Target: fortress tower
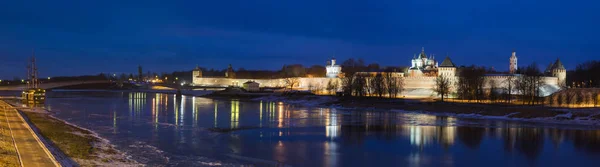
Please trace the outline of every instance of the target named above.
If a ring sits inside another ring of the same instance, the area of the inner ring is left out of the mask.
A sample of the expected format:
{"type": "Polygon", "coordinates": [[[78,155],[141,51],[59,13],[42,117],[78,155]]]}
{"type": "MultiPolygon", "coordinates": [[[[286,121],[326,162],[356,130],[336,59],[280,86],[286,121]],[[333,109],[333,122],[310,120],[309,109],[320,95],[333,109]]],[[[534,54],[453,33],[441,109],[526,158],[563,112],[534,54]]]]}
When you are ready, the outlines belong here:
{"type": "Polygon", "coordinates": [[[235,71],[233,69],[231,64],[229,64],[228,68],[225,74],[225,77],[228,78],[236,78],[235,71]]]}
{"type": "Polygon", "coordinates": [[[509,73],[511,74],[515,74],[517,70],[518,66],[517,61],[516,53],[514,50],[512,53],[512,57],[511,55],[510,60],[509,73]]]}
{"type": "Polygon", "coordinates": [[[456,67],[455,65],[448,56],[445,59],[438,68],[438,77],[440,76],[451,77],[455,77],[456,73],[456,67]]]}
{"type": "Polygon", "coordinates": [[[202,76],[202,71],[198,65],[192,72],[193,78],[201,78],[202,76]]]}
{"type": "Polygon", "coordinates": [[[558,78],[558,82],[559,86],[563,87],[566,86],[566,69],[562,63],[558,58],[554,64],[551,69],[551,73],[553,77],[557,77],[558,78]]]}

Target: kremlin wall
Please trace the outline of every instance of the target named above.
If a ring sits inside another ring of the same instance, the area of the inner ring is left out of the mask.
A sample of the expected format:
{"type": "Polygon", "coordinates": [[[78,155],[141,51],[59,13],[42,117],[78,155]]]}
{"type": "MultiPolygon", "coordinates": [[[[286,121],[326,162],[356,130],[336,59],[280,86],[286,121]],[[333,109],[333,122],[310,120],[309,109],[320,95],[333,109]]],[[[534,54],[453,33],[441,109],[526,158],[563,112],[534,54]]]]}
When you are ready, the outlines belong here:
{"type": "MultiPolygon", "coordinates": [[[[276,88],[289,87],[291,81],[296,83],[293,89],[300,90],[326,91],[327,86],[329,82],[337,83],[338,91],[341,91],[342,83],[342,67],[335,62],[333,58],[326,67],[326,77],[310,77],[270,79],[249,79],[235,78],[235,73],[230,65],[224,77],[203,77],[202,72],[199,68],[193,69],[193,86],[205,86],[224,87],[235,86],[242,87],[245,82],[252,81],[258,83],[260,88],[276,88]]],[[[406,72],[395,72],[393,76],[402,78],[404,83],[404,89],[398,97],[419,98],[436,97],[434,90],[436,78],[442,76],[450,78],[455,83],[458,79],[457,72],[457,67],[448,57],[439,65],[433,56],[427,56],[423,49],[421,53],[413,57],[411,66],[406,72]]],[[[543,96],[547,96],[562,89],[560,85],[565,85],[566,74],[566,70],[560,61],[557,60],[546,69],[547,76],[543,76],[544,85],[540,88],[543,96]]],[[[493,80],[496,84],[496,88],[506,88],[508,79],[512,77],[515,78],[520,74],[514,74],[517,69],[517,58],[514,51],[510,59],[510,68],[508,74],[497,74],[485,76],[486,83],[485,88],[490,88],[489,82],[493,80]]],[[[368,74],[372,76],[373,72],[360,72],[355,75],[368,74]]],[[[513,94],[518,94],[518,92],[513,92],[513,94]]]]}

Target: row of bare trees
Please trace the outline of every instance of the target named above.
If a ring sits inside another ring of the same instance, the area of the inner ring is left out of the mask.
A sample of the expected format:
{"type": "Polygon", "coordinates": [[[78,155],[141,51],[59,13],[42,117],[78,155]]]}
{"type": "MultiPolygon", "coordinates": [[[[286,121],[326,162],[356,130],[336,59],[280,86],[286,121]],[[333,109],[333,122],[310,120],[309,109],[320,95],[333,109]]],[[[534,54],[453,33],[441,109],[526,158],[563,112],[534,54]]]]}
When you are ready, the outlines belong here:
{"type": "Polygon", "coordinates": [[[520,97],[522,97],[523,104],[533,105],[543,103],[543,99],[541,97],[541,87],[545,84],[543,78],[543,73],[539,71],[538,65],[534,63],[528,66],[523,67],[519,70],[517,75],[507,75],[503,81],[499,81],[492,79],[486,79],[486,67],[471,66],[459,68],[458,77],[441,76],[436,78],[436,85],[434,89],[438,96],[440,96],[442,101],[451,94],[455,94],[458,99],[470,101],[480,102],[484,100],[494,103],[499,102],[512,102],[513,96],[513,92],[519,92],[520,97]]]}
{"type": "Polygon", "coordinates": [[[357,74],[348,75],[342,79],[342,91],[345,96],[355,96],[357,97],[372,96],[382,97],[386,96],[390,98],[395,98],[402,92],[404,85],[404,81],[402,77],[396,76],[390,72],[382,72],[374,74],[374,76],[366,74],[356,73],[357,74]]]}
{"type": "Polygon", "coordinates": [[[515,81],[515,88],[520,92],[522,96],[522,100],[523,104],[535,105],[544,102],[537,98],[541,96],[541,88],[545,83],[543,80],[543,74],[538,68],[537,64],[534,63],[524,68],[520,68],[520,74],[515,81]]]}
{"type": "Polygon", "coordinates": [[[569,89],[567,90],[563,90],[545,98],[545,100],[548,105],[552,106],[569,107],[585,105],[597,107],[600,103],[600,89],[569,89]]]}

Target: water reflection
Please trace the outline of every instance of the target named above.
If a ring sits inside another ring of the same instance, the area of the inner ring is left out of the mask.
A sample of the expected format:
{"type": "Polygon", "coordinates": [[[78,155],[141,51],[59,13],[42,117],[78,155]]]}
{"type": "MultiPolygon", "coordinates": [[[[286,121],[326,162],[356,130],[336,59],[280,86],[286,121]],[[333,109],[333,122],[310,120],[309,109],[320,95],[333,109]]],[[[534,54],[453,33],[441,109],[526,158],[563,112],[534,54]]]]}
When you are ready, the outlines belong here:
{"type": "MultiPolygon", "coordinates": [[[[499,166],[510,166],[516,164],[528,164],[538,166],[551,165],[565,165],[563,161],[577,163],[568,165],[585,165],[600,159],[600,131],[590,130],[569,130],[552,127],[532,127],[527,123],[460,119],[452,117],[396,112],[380,112],[326,108],[310,108],[294,106],[279,102],[267,101],[215,100],[198,97],[180,96],[161,94],[132,92],[117,96],[112,99],[84,98],[62,99],[49,99],[48,103],[57,113],[57,117],[68,119],[77,124],[98,132],[114,141],[125,149],[133,149],[131,142],[143,141],[163,151],[180,156],[196,156],[219,157],[224,154],[231,154],[272,161],[278,161],[295,166],[392,166],[397,163],[403,166],[443,166],[486,165],[490,161],[499,166]],[[205,129],[212,128],[241,128],[243,127],[260,127],[260,128],[222,133],[211,133],[205,129]],[[586,156],[568,156],[574,153],[582,154],[586,156]],[[105,131],[101,126],[111,130],[105,131]]],[[[153,151],[141,151],[138,156],[149,156],[153,151]]],[[[165,165],[157,162],[156,166],[165,165]]]]}
{"type": "Polygon", "coordinates": [[[240,105],[238,100],[232,100],[231,103],[231,111],[230,113],[231,117],[230,124],[231,122],[230,128],[234,129],[238,128],[239,124],[239,109],[240,105]]]}

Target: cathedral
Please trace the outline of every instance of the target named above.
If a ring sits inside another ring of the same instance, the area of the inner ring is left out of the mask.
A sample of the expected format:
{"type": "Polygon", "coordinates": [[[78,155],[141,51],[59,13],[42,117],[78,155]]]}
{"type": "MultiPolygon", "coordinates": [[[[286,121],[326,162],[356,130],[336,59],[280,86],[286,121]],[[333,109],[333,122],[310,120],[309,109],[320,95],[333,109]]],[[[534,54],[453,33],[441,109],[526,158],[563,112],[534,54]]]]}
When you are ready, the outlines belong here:
{"type": "Polygon", "coordinates": [[[422,52],[418,55],[418,58],[415,54],[411,62],[411,66],[408,70],[408,76],[437,76],[438,63],[433,55],[429,55],[429,57],[426,53],[425,55],[424,48],[422,48],[422,52]]]}

